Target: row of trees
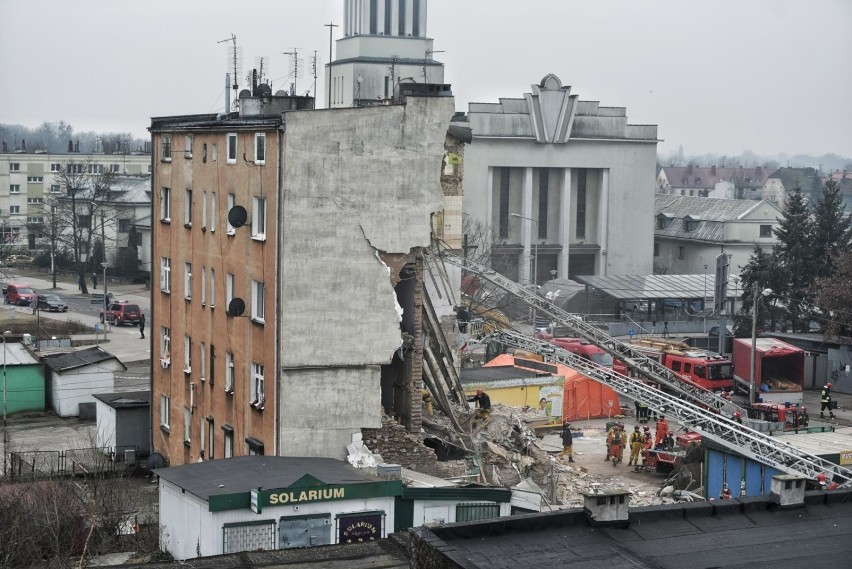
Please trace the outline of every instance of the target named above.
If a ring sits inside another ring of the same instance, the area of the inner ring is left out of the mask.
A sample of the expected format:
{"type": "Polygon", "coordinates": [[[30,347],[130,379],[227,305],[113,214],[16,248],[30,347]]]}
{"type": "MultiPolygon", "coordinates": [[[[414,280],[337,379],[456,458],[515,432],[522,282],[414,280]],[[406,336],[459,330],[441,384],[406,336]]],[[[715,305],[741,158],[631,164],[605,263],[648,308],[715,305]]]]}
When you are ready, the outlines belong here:
{"type": "Polygon", "coordinates": [[[775,231],[778,243],[769,254],[757,246],[742,271],[743,291],[739,313],[735,319],[735,336],[750,336],[751,313],[755,289],[759,292],[761,314],[766,314],[765,324],[771,328],[796,332],[821,331],[828,336],[852,336],[852,234],[852,220],[845,214],[843,200],[837,181],[825,181],[819,201],[811,207],[797,186],[786,199],[778,227],[775,231]]]}
{"type": "Polygon", "coordinates": [[[8,151],[13,152],[19,150],[30,152],[41,151],[53,153],[63,153],[68,151],[68,144],[70,140],[74,142],[75,150],[84,153],[100,152],[109,153],[126,153],[142,151],[149,147],[149,140],[133,136],[131,133],[119,133],[75,132],[73,127],[63,121],[56,122],[44,122],[38,127],[32,128],[21,125],[0,124],[0,140],[6,143],[8,151]]]}

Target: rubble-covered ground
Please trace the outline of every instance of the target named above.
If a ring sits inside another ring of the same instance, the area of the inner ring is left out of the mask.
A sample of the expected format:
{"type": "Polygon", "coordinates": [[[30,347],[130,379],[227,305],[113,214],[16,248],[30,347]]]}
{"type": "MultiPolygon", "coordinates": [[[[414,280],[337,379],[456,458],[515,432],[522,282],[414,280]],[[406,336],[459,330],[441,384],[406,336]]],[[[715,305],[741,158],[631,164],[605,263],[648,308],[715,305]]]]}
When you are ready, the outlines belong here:
{"type": "MultiPolygon", "coordinates": [[[[680,489],[700,493],[700,481],[693,478],[688,467],[670,475],[660,474],[653,471],[635,471],[634,467],[628,465],[629,449],[625,449],[623,461],[616,466],[605,460],[606,420],[577,421],[573,423],[574,463],[569,463],[566,457],[561,456],[561,437],[559,427],[536,433],[527,427],[532,422],[544,423],[547,418],[540,411],[527,411],[495,404],[488,420],[483,423],[472,413],[465,413],[460,418],[461,427],[469,430],[474,461],[480,471],[480,481],[494,486],[511,487],[528,478],[539,486],[553,509],[582,506],[582,492],[591,488],[591,484],[600,484],[603,489],[624,488],[631,491],[631,507],[672,502],[690,498],[680,489]]],[[[448,427],[450,422],[440,415],[435,415],[429,421],[448,427]]],[[[624,419],[628,432],[632,430],[632,423],[624,419]]]]}

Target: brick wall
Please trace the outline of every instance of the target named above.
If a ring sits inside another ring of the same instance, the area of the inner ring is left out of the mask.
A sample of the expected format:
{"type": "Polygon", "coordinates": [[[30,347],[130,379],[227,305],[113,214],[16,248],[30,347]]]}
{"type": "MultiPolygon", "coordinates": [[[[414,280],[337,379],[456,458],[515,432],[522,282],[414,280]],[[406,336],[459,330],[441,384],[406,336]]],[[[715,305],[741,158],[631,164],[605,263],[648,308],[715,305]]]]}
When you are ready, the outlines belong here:
{"type": "Polygon", "coordinates": [[[445,470],[438,461],[434,450],[424,445],[420,436],[408,433],[404,426],[397,423],[390,417],[383,414],[381,428],[377,429],[362,428],[363,443],[373,452],[380,454],[386,463],[397,464],[415,471],[437,476],[444,476],[445,470]]]}

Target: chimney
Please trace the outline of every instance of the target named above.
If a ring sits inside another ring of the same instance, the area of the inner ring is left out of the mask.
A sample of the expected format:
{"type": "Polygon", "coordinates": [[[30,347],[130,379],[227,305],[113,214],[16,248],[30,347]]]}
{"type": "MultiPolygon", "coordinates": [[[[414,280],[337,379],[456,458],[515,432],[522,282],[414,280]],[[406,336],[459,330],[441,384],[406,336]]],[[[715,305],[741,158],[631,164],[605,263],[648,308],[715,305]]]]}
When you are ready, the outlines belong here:
{"type": "Polygon", "coordinates": [[[75,144],[75,148],[74,152],[75,152],[79,153],[79,140],[77,140],[75,144]]]}
{"type": "Polygon", "coordinates": [[[772,501],[782,507],[800,507],[804,505],[805,483],[805,477],[782,474],[773,476],[771,482],[771,493],[772,501]]]}
{"type": "Polygon", "coordinates": [[[716,175],[716,165],[713,165],[711,168],[711,176],[715,177],[716,175]]]}
{"type": "Polygon", "coordinates": [[[69,140],[68,143],[68,153],[72,153],[73,151],[73,141],[69,140]]]}
{"type": "Polygon", "coordinates": [[[27,151],[26,147],[26,143],[25,139],[22,139],[22,149],[25,153],[27,151]]]}
{"type": "Polygon", "coordinates": [[[251,90],[252,96],[257,96],[257,70],[253,68],[252,73],[252,88],[251,90]]]}
{"type": "Polygon", "coordinates": [[[582,492],[584,499],[584,509],[587,520],[591,526],[626,526],[629,521],[629,500],[630,492],[624,489],[608,490],[602,490],[599,483],[593,483],[588,491],[582,492]]]}

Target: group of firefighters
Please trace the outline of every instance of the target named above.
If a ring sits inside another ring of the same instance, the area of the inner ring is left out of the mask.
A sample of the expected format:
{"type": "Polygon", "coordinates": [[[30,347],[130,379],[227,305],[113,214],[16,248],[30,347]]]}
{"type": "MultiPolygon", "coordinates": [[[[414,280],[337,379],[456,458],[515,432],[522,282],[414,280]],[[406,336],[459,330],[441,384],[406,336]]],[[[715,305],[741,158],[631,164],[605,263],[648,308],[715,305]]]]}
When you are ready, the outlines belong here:
{"type": "MultiPolygon", "coordinates": [[[[628,465],[639,466],[640,453],[643,465],[647,463],[648,451],[653,448],[671,449],[674,445],[673,437],[665,417],[661,415],[657,421],[655,433],[651,436],[650,427],[636,425],[632,434],[628,437],[624,429],[624,423],[617,423],[611,426],[607,434],[606,445],[607,451],[605,461],[613,460],[617,463],[623,461],[624,448],[628,446],[629,441],[630,455],[628,465]]],[[[574,462],[573,453],[573,438],[571,423],[566,421],[563,425],[562,432],[563,451],[560,456],[567,457],[568,462],[574,462]]]]}

